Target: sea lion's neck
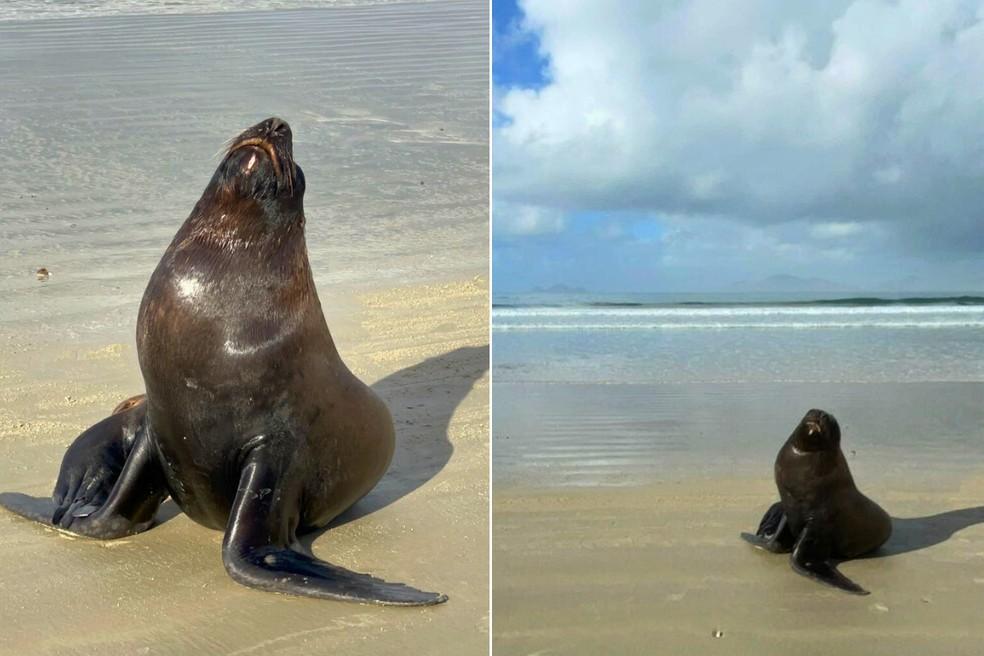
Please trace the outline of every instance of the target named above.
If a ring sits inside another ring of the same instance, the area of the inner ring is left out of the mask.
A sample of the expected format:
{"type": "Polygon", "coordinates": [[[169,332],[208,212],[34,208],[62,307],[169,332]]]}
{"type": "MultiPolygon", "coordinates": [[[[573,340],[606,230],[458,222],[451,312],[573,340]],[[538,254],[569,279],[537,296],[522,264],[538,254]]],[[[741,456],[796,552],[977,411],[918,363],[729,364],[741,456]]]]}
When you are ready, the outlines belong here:
{"type": "Polygon", "coordinates": [[[175,245],[180,249],[186,246],[200,246],[228,252],[256,251],[268,256],[279,252],[286,255],[292,250],[299,248],[304,252],[304,215],[299,205],[296,209],[286,210],[277,206],[277,200],[261,200],[237,197],[210,189],[206,190],[175,238],[175,245]]]}

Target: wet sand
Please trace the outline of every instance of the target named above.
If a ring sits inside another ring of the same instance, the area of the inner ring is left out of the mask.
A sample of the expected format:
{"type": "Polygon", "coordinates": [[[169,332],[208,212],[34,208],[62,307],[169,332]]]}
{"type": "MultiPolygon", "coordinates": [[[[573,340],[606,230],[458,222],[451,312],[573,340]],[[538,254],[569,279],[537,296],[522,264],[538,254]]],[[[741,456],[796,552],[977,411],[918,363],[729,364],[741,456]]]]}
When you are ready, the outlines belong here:
{"type": "Polygon", "coordinates": [[[497,383],[493,387],[493,645],[496,654],[694,653],[817,654],[976,654],[984,637],[978,613],[984,582],[984,460],[981,456],[981,384],[841,385],[553,386],[497,383]],[[758,552],[739,538],[740,531],[754,531],[764,512],[777,497],[771,470],[775,454],[811,397],[842,419],[844,451],[859,487],[893,515],[895,533],[880,556],[846,563],[840,569],[872,593],[859,598],[819,585],[792,572],[787,557],[758,552]],[[546,425],[564,415],[566,428],[550,431],[546,425]],[[568,435],[561,449],[559,433],[568,435]]]}
{"type": "Polygon", "coordinates": [[[978,615],[984,580],[984,470],[979,475],[928,489],[900,489],[871,484],[865,490],[893,513],[896,531],[885,556],[843,563],[840,570],[870,590],[870,596],[854,596],[821,586],[791,571],[787,557],[757,551],[739,539],[739,532],[753,530],[776,493],[768,481],[733,479],[684,480],[640,487],[569,490],[519,488],[495,489],[493,509],[494,653],[499,654],[594,654],[598,653],[701,654],[978,654],[984,634],[978,615]]]}
{"type": "Polygon", "coordinates": [[[169,504],[160,512],[163,524],[139,536],[112,542],[75,540],[4,513],[0,514],[0,654],[233,654],[342,653],[371,654],[486,653],[488,637],[488,341],[487,4],[436,2],[354,6],[332,9],[0,22],[0,132],[6,135],[0,149],[0,271],[0,488],[48,495],[67,444],[120,400],[143,390],[134,348],[135,315],[148,276],[211,176],[223,140],[267,115],[280,115],[293,125],[296,158],[308,178],[305,206],[310,261],[328,323],[346,364],[385,398],[396,420],[398,447],[392,468],[371,494],[312,544],[316,555],[349,568],[449,594],[449,603],[430,609],[384,608],[295,598],[250,590],[234,583],[221,567],[221,533],[196,525],[169,504]],[[40,265],[52,271],[47,283],[34,278],[40,265]]]}

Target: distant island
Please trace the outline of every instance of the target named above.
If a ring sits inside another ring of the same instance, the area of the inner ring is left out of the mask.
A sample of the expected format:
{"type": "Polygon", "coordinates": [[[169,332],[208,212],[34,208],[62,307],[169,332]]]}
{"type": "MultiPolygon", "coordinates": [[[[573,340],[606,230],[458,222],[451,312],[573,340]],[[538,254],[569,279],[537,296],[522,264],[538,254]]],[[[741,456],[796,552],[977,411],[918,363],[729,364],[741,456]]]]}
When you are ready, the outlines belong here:
{"type": "Polygon", "coordinates": [[[547,293],[570,294],[582,294],[587,292],[583,287],[575,287],[559,283],[546,287],[534,287],[532,291],[534,293],[547,293]]]}

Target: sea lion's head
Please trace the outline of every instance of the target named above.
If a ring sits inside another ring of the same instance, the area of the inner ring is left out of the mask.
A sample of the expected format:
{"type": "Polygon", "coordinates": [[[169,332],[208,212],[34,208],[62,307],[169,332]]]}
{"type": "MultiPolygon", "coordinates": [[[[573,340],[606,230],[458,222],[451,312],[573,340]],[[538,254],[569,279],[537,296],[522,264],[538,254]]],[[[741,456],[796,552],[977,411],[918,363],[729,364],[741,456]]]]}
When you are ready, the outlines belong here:
{"type": "Polygon", "coordinates": [[[229,142],[222,161],[214,174],[210,187],[223,203],[232,206],[242,203],[249,205],[256,203],[267,214],[277,217],[301,213],[305,182],[302,170],[294,161],[292,147],[292,133],[289,125],[282,119],[271,117],[249,128],[229,142]]]}
{"type": "Polygon", "coordinates": [[[804,451],[821,451],[839,448],[841,434],[838,422],[831,414],[819,409],[810,409],[793,432],[794,443],[797,449],[804,451]]]}

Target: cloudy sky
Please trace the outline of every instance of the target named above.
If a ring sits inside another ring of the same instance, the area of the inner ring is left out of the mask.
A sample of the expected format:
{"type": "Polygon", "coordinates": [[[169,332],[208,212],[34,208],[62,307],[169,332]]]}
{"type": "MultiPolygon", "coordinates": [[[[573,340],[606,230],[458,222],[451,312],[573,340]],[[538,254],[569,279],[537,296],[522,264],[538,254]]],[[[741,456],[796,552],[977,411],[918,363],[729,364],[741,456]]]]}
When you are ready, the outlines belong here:
{"type": "Polygon", "coordinates": [[[778,274],[822,279],[856,290],[983,290],[984,279],[984,2],[859,0],[839,2],[744,1],[570,0],[494,0],[493,273],[497,293],[562,283],[595,291],[729,291],[778,274]]]}

